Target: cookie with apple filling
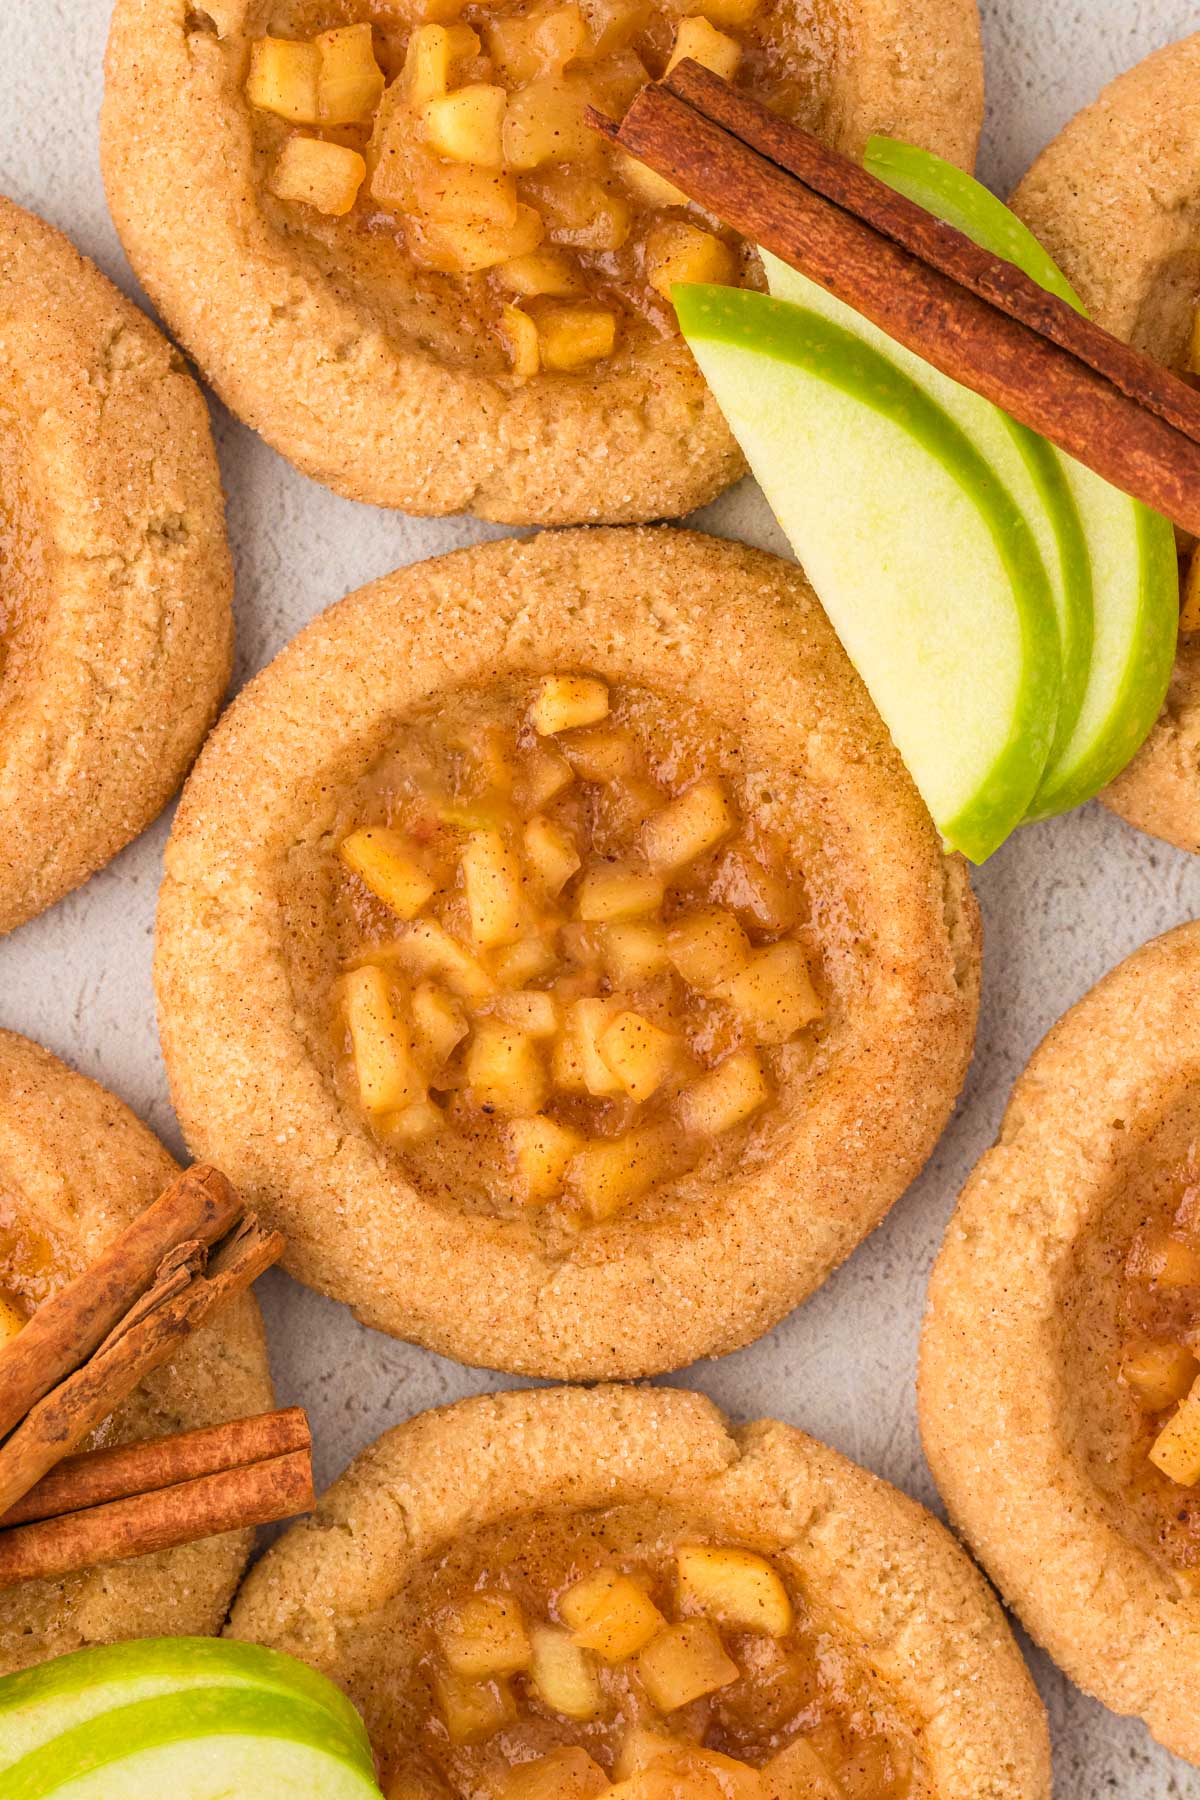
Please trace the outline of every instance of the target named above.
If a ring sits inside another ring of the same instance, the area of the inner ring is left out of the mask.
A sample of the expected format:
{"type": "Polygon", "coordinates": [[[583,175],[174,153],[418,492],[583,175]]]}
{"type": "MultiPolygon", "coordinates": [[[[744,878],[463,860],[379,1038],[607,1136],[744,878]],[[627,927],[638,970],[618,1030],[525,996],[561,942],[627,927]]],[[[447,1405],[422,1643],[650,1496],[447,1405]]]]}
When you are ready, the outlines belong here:
{"type": "Polygon", "coordinates": [[[303,470],[349,496],[430,515],[465,510],[516,523],[628,522],[681,514],[710,499],[744,471],[738,450],[677,333],[669,295],[673,281],[758,279],[752,254],[676,190],[608,147],[584,122],[587,104],[619,117],[640,87],[678,58],[691,55],[857,153],[872,128],[894,129],[970,163],[981,119],[982,79],[976,0],[920,0],[899,10],[881,0],[841,0],[814,8],[783,0],[527,0],[434,0],[404,8],[336,0],[224,0],[189,10],[165,0],[120,0],[109,45],[102,148],[109,202],[128,253],[149,292],[226,401],[303,470]]]}
{"type": "Polygon", "coordinates": [[[1118,1712],[1140,1716],[1168,1749],[1200,1764],[1194,1681],[1200,1647],[1200,1107],[1197,1102],[1200,1055],[1200,928],[1189,924],[1147,945],[1112,972],[1053,1029],[1015,1088],[997,1146],[982,1159],[962,1194],[934,1273],[921,1351],[921,1422],[927,1455],[952,1517],[1029,1631],[1079,1684],[1118,1712]]]}
{"type": "Polygon", "coordinates": [[[388,1800],[452,1800],[483,1793],[501,1800],[931,1800],[1047,1800],[1051,1783],[1044,1713],[992,1595],[948,1534],[914,1502],[796,1430],[767,1420],[734,1431],[704,1397],[678,1390],[614,1388],[498,1394],[418,1416],[365,1450],[324,1498],[314,1519],[288,1532],[251,1574],[232,1612],[231,1633],[289,1651],[336,1680],[365,1715],[388,1800]]]}
{"type": "Polygon", "coordinates": [[[949,857],[800,571],[768,556],[701,535],[662,529],[567,533],[480,548],[407,569],[352,596],[310,627],[234,704],[189,788],[170,847],[159,915],[157,973],[165,1053],[184,1130],[289,1234],[292,1272],[349,1303],[371,1324],[471,1361],[558,1376],[640,1375],[748,1341],[804,1298],[884,1214],[924,1163],[954,1102],[972,1042],[978,983],[978,923],[963,863],[949,857]]]}
{"type": "MultiPolygon", "coordinates": [[[[119,1101],[26,1039],[0,1032],[0,1343],[20,1330],[34,1309],[89,1262],[112,1235],[158,1196],[178,1172],[171,1158],[152,1135],[119,1101]]],[[[214,1633],[219,1630],[254,1537],[246,1530],[54,1580],[26,1581],[0,1591],[0,1673],[85,1647],[147,1636],[214,1633]]],[[[168,1364],[151,1375],[98,1431],[94,1447],[162,1436],[268,1410],[273,1400],[262,1327],[256,1303],[248,1296],[233,1301],[216,1322],[181,1346],[168,1364]]]]}
{"type": "Polygon", "coordinates": [[[213,719],[229,676],[232,651],[231,580],[220,480],[204,401],[177,353],[141,312],[56,230],[0,196],[0,934],[19,925],[75,888],[144,829],[172,796],[213,719]]]}

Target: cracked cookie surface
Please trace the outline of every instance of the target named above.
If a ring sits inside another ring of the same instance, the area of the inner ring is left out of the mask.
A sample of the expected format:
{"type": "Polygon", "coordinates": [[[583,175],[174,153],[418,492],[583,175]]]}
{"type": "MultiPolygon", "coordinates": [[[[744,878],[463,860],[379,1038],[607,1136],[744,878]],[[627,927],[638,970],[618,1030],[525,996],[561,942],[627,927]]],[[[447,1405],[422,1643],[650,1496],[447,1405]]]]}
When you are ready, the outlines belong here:
{"type": "Polygon", "coordinates": [[[0,196],[0,586],[0,933],[20,924],[82,882],[149,824],[174,792],[213,719],[228,679],[232,652],[231,575],[219,477],[204,401],[179,356],[149,321],[55,230],[0,196]]]}

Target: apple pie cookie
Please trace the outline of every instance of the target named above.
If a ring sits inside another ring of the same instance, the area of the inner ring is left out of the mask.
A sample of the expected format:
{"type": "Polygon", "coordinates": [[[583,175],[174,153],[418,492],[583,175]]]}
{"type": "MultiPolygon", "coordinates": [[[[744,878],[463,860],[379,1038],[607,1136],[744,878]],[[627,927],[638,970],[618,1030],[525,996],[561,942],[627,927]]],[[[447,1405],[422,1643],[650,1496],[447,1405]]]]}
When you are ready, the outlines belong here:
{"type": "MultiPolygon", "coordinates": [[[[1197,132],[1200,33],[1159,51],[1112,83],[1039,157],[1014,193],[1012,205],[1050,251],[1100,324],[1187,376],[1200,372],[1200,137],[1197,132]]],[[[1200,852],[1200,562],[1189,543],[1183,548],[1188,563],[1175,671],[1160,720],[1138,755],[1101,798],[1132,825],[1188,851],[1200,852]]]]}
{"type": "Polygon", "coordinates": [[[1074,1680],[1118,1712],[1141,1716],[1166,1747],[1200,1765],[1195,1683],[1200,1643],[1200,926],[1188,924],[1144,947],[1104,979],[1052,1030],[1014,1090],[998,1144],[978,1165],[960,1200],[934,1274],[921,1354],[921,1418],[926,1451],[951,1515],[1024,1623],[1074,1680]]]}
{"type": "Polygon", "coordinates": [[[366,1718],[388,1800],[947,1800],[1049,1800],[1049,1755],[1043,1710],[993,1596],[947,1532],[915,1502],[793,1428],[765,1420],[734,1431],[708,1401],[693,1392],[612,1388],[498,1394],[422,1415],[388,1433],[354,1462],[306,1522],[289,1531],[248,1577],[232,1612],[231,1633],[282,1649],[320,1669],[347,1692],[366,1718]]]}
{"type": "MultiPolygon", "coordinates": [[[[33,1310],[95,1257],[108,1238],[156,1199],[178,1170],[152,1134],[116,1099],[27,1040],[0,1032],[0,1343],[20,1330],[33,1310]]],[[[26,1581],[0,1591],[0,1674],[87,1646],[144,1636],[210,1634],[219,1630],[254,1538],[248,1530],[53,1580],[26,1581]]],[[[247,1296],[231,1303],[217,1322],[180,1347],[169,1363],[149,1377],[95,1436],[97,1446],[165,1435],[267,1410],[273,1403],[264,1337],[256,1303],[247,1296]]]]}
{"type": "Polygon", "coordinates": [[[369,1324],[472,1362],[555,1376],[641,1375],[747,1342],[801,1301],[881,1218],[922,1166],[948,1117],[971,1050],[979,977],[978,920],[963,863],[944,857],[924,809],[800,571],[742,546],[664,528],[572,532],[493,544],[409,568],[351,596],[304,632],[227,713],[189,787],[169,849],[159,915],[157,973],[163,1044],[183,1128],[288,1235],[291,1272],[350,1304],[369,1324]]]}
{"type": "Polygon", "coordinates": [[[677,331],[669,296],[672,282],[757,280],[755,259],[725,229],[586,127],[587,105],[619,118],[642,84],[690,55],[856,152],[872,129],[892,129],[969,164],[979,131],[983,85],[976,0],[801,0],[418,0],[401,8],[368,0],[219,0],[187,8],[171,0],[118,0],[108,54],[102,149],[110,204],[127,251],[149,292],[229,405],[304,471],[351,497],[428,515],[468,510],[510,522],[635,521],[683,513],[710,499],[744,470],[738,450],[677,331]]]}
{"type": "Polygon", "coordinates": [[[204,401],[176,353],[139,311],[52,227],[0,197],[0,934],[40,912],[99,869],[156,816],[178,785],[213,718],[228,679],[232,647],[231,578],[220,484],[204,401]]]}

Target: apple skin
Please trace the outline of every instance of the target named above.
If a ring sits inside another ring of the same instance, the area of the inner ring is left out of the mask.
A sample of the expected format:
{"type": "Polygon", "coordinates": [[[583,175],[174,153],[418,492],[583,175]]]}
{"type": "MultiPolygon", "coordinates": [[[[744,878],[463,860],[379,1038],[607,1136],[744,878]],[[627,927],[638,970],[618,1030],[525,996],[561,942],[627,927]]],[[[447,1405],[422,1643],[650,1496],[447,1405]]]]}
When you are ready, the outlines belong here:
{"type": "MultiPolygon", "coordinates": [[[[1095,627],[1094,662],[1076,729],[1067,742],[1057,742],[1028,818],[1039,819],[1065,812],[1093,797],[1124,768],[1148,736],[1161,711],[1175,658],[1179,615],[1178,561],[1171,522],[1114,488],[1065,455],[1054,451],[1070,483],[1092,544],[1095,627]]],[[[1068,280],[1028,228],[997,198],[965,172],[916,146],[876,135],[868,143],[863,163],[872,173],[985,248],[1007,259],[1082,314],[1087,310],[1068,280]]]]}
{"type": "Polygon", "coordinates": [[[9,1766],[4,1775],[4,1800],[50,1800],[66,1788],[95,1800],[162,1800],[165,1780],[172,1800],[227,1800],[230,1792],[227,1750],[243,1762],[246,1749],[256,1773],[254,1792],[273,1800],[304,1791],[317,1800],[381,1800],[370,1763],[365,1760],[356,1734],[349,1733],[325,1707],[283,1696],[277,1691],[245,1686],[207,1686],[159,1696],[114,1709],[76,1725],[9,1766]],[[138,1775],[138,1760],[154,1762],[147,1780],[138,1775]],[[273,1760],[281,1781],[271,1781],[273,1760]]]}
{"type": "MultiPolygon", "coordinates": [[[[739,438],[742,434],[736,414],[756,376],[755,360],[782,370],[789,365],[847,395],[890,422],[949,475],[979,515],[1006,570],[1019,641],[1019,664],[1005,739],[972,795],[951,815],[936,817],[945,842],[978,863],[986,860],[1022,818],[1040,782],[1052,741],[1060,684],[1058,619],[1038,547],[1019,508],[962,430],[886,356],[854,334],[811,311],[744,289],[680,285],[672,293],[683,333],[739,438]],[[740,353],[738,373],[732,375],[730,353],[740,353]]],[[[784,522],[795,485],[783,480],[780,469],[754,469],[774,510],[784,522]]],[[[962,670],[963,681],[971,681],[974,670],[962,670]]]]}
{"type": "Polygon", "coordinates": [[[1094,631],[1092,561],[1086,534],[1062,457],[1048,442],[969,389],[952,380],[794,269],[765,251],[761,253],[770,291],[774,296],[817,311],[861,337],[894,362],[960,425],[1014,496],[1037,540],[1058,612],[1060,643],[1060,684],[1057,714],[1047,767],[1051,767],[1070,741],[1083,705],[1090,673],[1094,631]]]}
{"type": "Polygon", "coordinates": [[[0,1770],[62,1732],[117,1707],[191,1688],[246,1686],[325,1709],[340,1732],[357,1744],[360,1755],[369,1761],[371,1753],[364,1725],[354,1706],[332,1683],[302,1662],[270,1649],[237,1640],[180,1637],[137,1640],[73,1652],[0,1679],[0,1770]]]}

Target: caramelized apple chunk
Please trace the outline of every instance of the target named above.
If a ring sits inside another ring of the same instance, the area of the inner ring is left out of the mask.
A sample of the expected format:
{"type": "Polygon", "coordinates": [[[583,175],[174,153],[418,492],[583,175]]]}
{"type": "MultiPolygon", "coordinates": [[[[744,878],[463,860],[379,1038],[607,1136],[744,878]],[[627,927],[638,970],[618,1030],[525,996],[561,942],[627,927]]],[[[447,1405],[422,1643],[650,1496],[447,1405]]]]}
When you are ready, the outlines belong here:
{"type": "Polygon", "coordinates": [[[348,972],[343,981],[343,1007],[349,1033],[361,1104],[370,1112],[393,1111],[425,1097],[425,1088],[404,1023],[392,1002],[390,987],[384,972],[376,967],[364,967],[348,972]]]}
{"type": "Polygon", "coordinates": [[[572,1160],[583,1147],[584,1139],[577,1133],[548,1117],[540,1115],[513,1121],[509,1128],[509,1139],[512,1150],[518,1188],[522,1198],[531,1204],[542,1203],[562,1192],[567,1170],[572,1160]]]}
{"type": "Polygon", "coordinates": [[[529,1666],[532,1652],[520,1605],[511,1595],[500,1593],[480,1593],[471,1596],[441,1619],[436,1629],[439,1646],[449,1668],[457,1676],[479,1679],[510,1675],[529,1666]]]}
{"type": "Polygon", "coordinates": [[[678,1114],[686,1129],[698,1135],[718,1135],[742,1123],[762,1107],[771,1095],[758,1056],[751,1051],[740,1051],[732,1054],[683,1092],[678,1102],[678,1114]]]}
{"type": "Polygon", "coordinates": [[[415,918],[436,890],[436,884],[416,860],[412,848],[401,833],[381,826],[352,833],[340,844],[340,858],[396,916],[406,921],[415,918]]]}
{"type": "Polygon", "coordinates": [[[576,1643],[568,1631],[555,1626],[545,1625],[532,1629],[531,1638],[530,1683],[542,1703],[556,1713],[579,1722],[588,1722],[600,1716],[604,1709],[604,1695],[596,1673],[591,1653],[576,1643]]]}
{"type": "Polygon", "coordinates": [[[352,209],[367,172],[364,158],[355,150],[319,139],[296,136],[285,143],[271,175],[270,188],[278,199],[309,206],[326,215],[342,216],[352,209]]]}
{"type": "Polygon", "coordinates": [[[678,870],[713,848],[733,829],[735,822],[720,780],[711,777],[699,780],[681,793],[645,824],[640,835],[642,848],[652,867],[662,872],[678,870]]]}
{"type": "Polygon", "coordinates": [[[1181,1403],[1177,1411],[1158,1436],[1150,1452],[1150,1459],[1172,1482],[1189,1487],[1200,1484],[1200,1380],[1197,1380],[1181,1403]]]}
{"type": "Polygon", "coordinates": [[[294,123],[314,125],[320,121],[319,85],[321,70],[321,53],[316,45],[267,36],[252,42],[245,93],[250,105],[275,114],[294,123]]]}
{"type": "Polygon", "coordinates": [[[571,1586],[559,1599],[559,1612],[577,1647],[594,1652],[603,1662],[615,1664],[633,1656],[666,1629],[666,1621],[642,1586],[613,1568],[605,1568],[571,1586]]]}
{"type": "Polygon", "coordinates": [[[461,1745],[483,1742],[516,1716],[516,1705],[510,1686],[505,1679],[478,1680],[456,1674],[447,1668],[435,1670],[433,1681],[438,1710],[452,1742],[461,1745]]]}
{"type": "Polygon", "coordinates": [[[496,1800],[589,1800],[608,1793],[610,1785],[604,1771],[586,1751],[577,1747],[562,1747],[542,1757],[514,1768],[503,1781],[496,1800]]]}
{"type": "Polygon", "coordinates": [[[322,126],[339,127],[370,124],[382,97],[385,81],[375,55],[371,23],[358,23],[332,29],[318,35],[314,42],[321,58],[317,84],[319,115],[322,126]]]}
{"type": "Polygon", "coordinates": [[[784,1637],[791,1628],[794,1616],[792,1604],[782,1579],[764,1558],[737,1548],[689,1545],[680,1547],[676,1554],[679,1595],[684,1609],[693,1606],[735,1630],[760,1631],[774,1637],[784,1637]]]}
{"type": "Polygon", "coordinates": [[[662,1713],[673,1712],[737,1680],[739,1675],[738,1667],[727,1654],[715,1625],[705,1619],[695,1619],[667,1626],[640,1652],[637,1662],[638,1673],[652,1704],[662,1713]]]}
{"type": "Polygon", "coordinates": [[[530,710],[530,721],[539,736],[550,736],[593,723],[608,716],[610,702],[608,685],[597,678],[559,675],[544,677],[540,682],[530,710]]]}
{"type": "Polygon", "coordinates": [[[717,29],[703,15],[684,18],[679,25],[674,46],[666,70],[668,74],[681,60],[692,59],[726,80],[732,79],[741,58],[740,46],[735,40],[717,29]]]}

